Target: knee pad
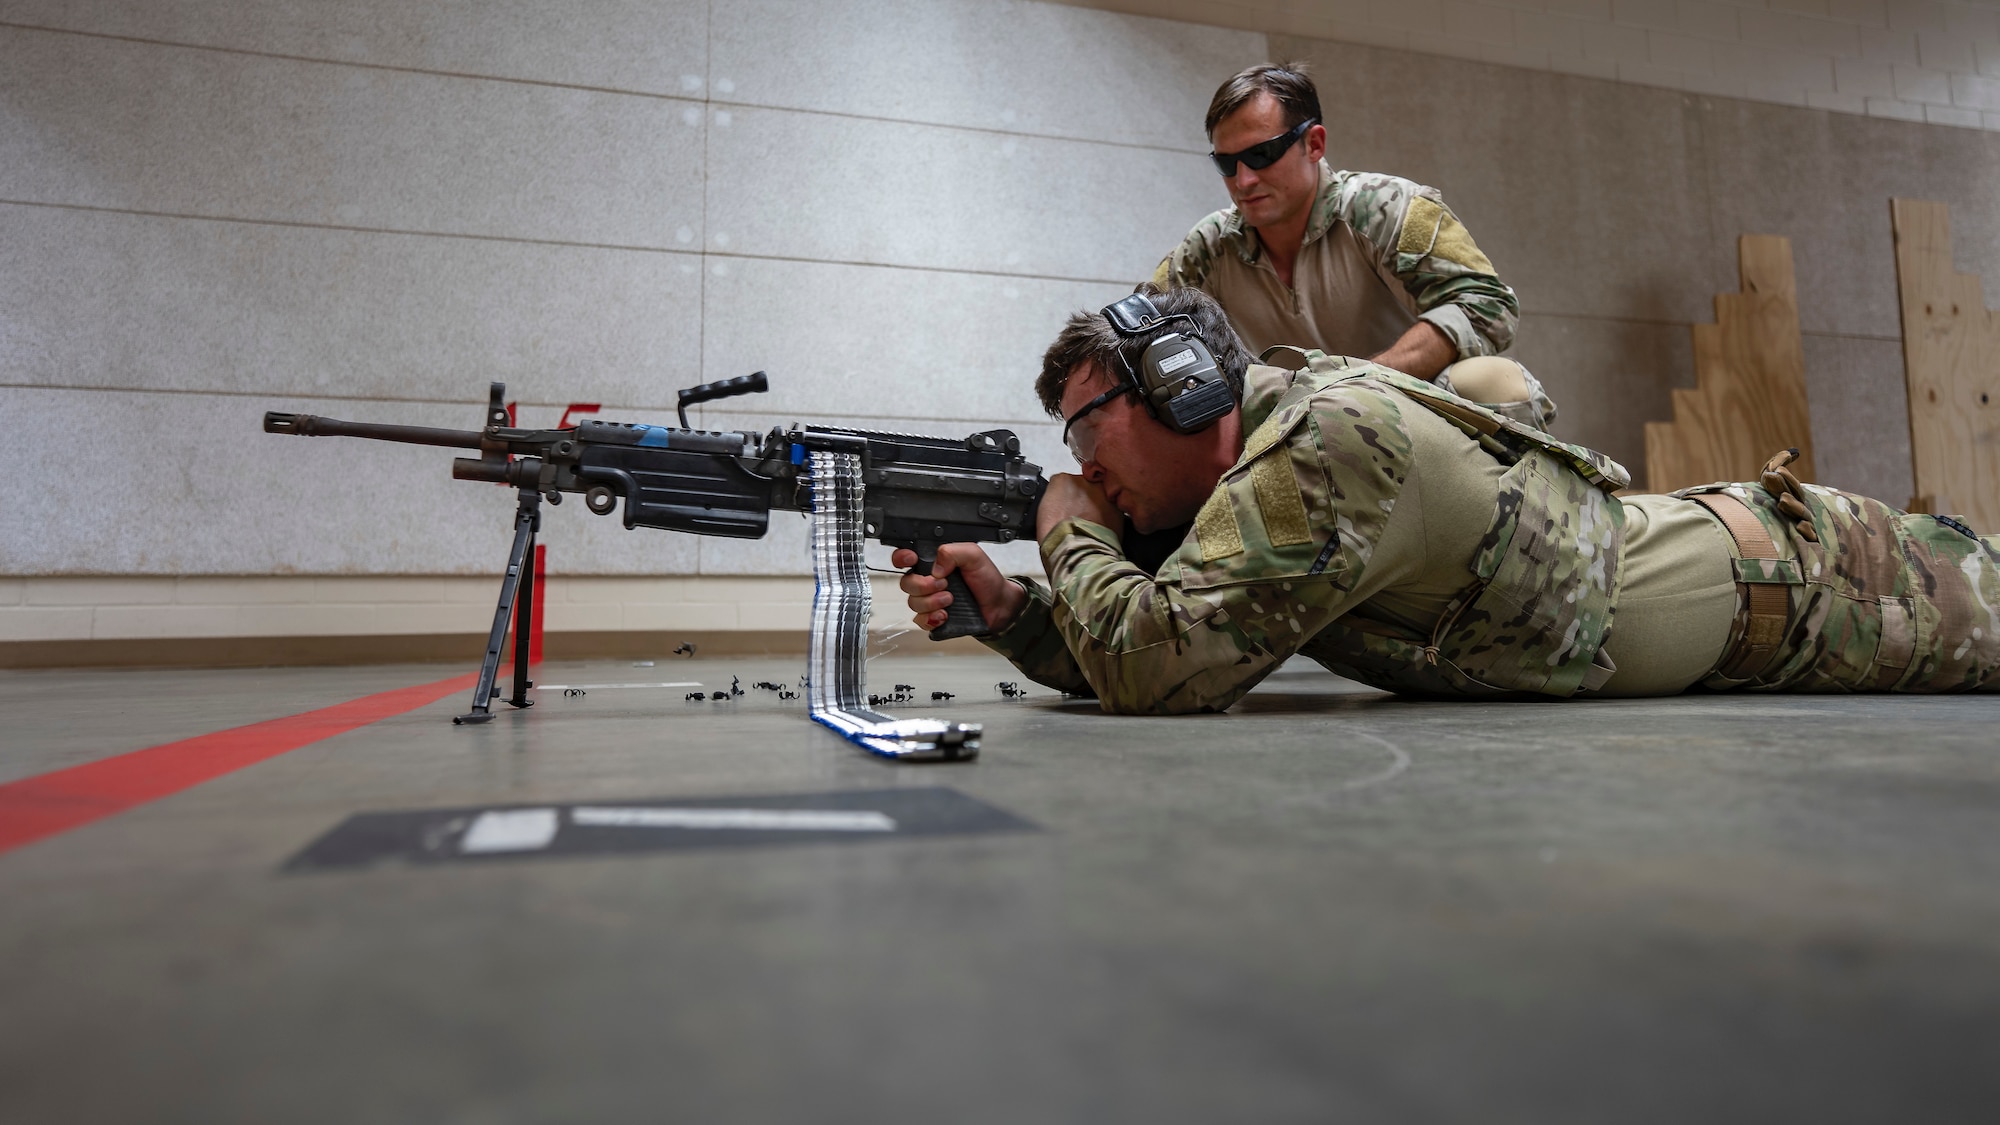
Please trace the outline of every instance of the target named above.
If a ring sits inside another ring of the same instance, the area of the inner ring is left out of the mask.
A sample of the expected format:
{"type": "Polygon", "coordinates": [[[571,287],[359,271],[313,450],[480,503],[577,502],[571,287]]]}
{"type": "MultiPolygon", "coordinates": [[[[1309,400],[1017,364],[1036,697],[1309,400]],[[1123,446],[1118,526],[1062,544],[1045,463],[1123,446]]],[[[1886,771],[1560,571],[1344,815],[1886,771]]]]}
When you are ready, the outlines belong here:
{"type": "Polygon", "coordinates": [[[1440,375],[1440,382],[1449,379],[1449,388],[1461,397],[1482,404],[1501,404],[1527,401],[1531,395],[1524,368],[1514,361],[1496,356],[1478,356],[1452,364],[1440,375]]]}
{"type": "Polygon", "coordinates": [[[1524,366],[1512,360],[1494,356],[1482,356],[1461,361],[1446,368],[1433,382],[1462,397],[1538,430],[1548,431],[1557,416],[1556,406],[1538,381],[1524,366]]]}

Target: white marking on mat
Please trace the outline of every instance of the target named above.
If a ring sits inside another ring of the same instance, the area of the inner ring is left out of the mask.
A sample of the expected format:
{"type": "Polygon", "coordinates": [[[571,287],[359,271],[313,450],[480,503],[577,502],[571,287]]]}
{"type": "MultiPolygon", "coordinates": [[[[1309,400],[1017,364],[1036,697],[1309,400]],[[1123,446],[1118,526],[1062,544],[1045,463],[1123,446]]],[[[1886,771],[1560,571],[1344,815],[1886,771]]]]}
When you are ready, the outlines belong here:
{"type": "Polygon", "coordinates": [[[822,831],[894,831],[897,823],[886,814],[870,810],[799,810],[731,808],[574,807],[571,811],[571,822],[580,826],[822,831]]]}
{"type": "Polygon", "coordinates": [[[477,817],[460,841],[459,850],[461,854],[477,854],[542,850],[552,841],[559,827],[558,811],[553,808],[535,808],[531,809],[486,811],[477,817]]]}
{"type": "Polygon", "coordinates": [[[1393,760],[1381,771],[1337,785],[1334,789],[1340,791],[1350,791],[1369,787],[1386,782],[1405,772],[1411,766],[1411,757],[1405,750],[1384,738],[1356,730],[1349,730],[1342,733],[1370,741],[1388,750],[1393,760]]]}

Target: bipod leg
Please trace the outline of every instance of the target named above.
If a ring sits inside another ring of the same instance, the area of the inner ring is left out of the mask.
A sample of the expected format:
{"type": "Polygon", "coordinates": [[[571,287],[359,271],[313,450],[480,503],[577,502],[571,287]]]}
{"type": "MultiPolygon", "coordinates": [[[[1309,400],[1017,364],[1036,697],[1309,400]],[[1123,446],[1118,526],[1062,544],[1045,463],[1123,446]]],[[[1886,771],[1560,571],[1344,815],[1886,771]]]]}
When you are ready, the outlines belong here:
{"type": "Polygon", "coordinates": [[[517,607],[513,629],[514,645],[513,692],[507,703],[516,708],[531,708],[535,703],[526,696],[526,690],[534,685],[528,678],[533,644],[532,624],[534,611],[535,569],[535,540],[538,532],[539,516],[538,510],[531,524],[517,587],[517,607]]]}
{"type": "Polygon", "coordinates": [[[453,718],[453,724],[482,723],[492,720],[490,707],[500,660],[523,576],[532,556],[532,544],[539,522],[540,493],[531,488],[520,488],[515,528],[515,534],[489,637],[489,641],[477,682],[470,712],[453,718]]]}

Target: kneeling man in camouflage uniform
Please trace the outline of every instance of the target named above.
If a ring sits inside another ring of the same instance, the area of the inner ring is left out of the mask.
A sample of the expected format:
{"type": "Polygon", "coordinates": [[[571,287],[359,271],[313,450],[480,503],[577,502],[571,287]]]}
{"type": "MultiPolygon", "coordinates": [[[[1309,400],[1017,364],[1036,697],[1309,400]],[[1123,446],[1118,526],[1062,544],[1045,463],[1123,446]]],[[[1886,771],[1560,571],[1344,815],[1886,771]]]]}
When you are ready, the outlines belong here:
{"type": "Polygon", "coordinates": [[[1759,482],[1617,498],[1629,478],[1621,466],[1413,378],[1364,361],[1276,347],[1253,364],[1214,301],[1195,290],[1144,291],[1097,314],[1075,315],[1047,353],[1036,390],[1051,415],[1061,418],[1082,472],[1052,478],[1036,528],[1048,581],[1004,577],[976,544],[947,545],[933,574],[901,580],[919,625],[938,626],[951,599],[942,577],[961,571],[994,632],[985,641],[1044,686],[1096,696],[1113,713],[1223,711],[1295,652],[1380,689],[1438,696],[1551,698],[1672,694],[1693,687],[1812,691],[1993,691],[2000,682],[2000,536],[1977,537],[1949,519],[1901,512],[1872,499],[1796,482],[1777,457],[1759,482]],[[1151,574],[1126,559],[1116,530],[1127,517],[1142,532],[1194,522],[1179,550],[1151,574]]]}
{"type": "Polygon", "coordinates": [[[1152,279],[1155,286],[1199,288],[1220,303],[1241,340],[1256,350],[1282,343],[1363,357],[1426,380],[1544,431],[1555,418],[1555,404],[1525,367],[1500,355],[1513,341],[1520,306],[1516,296],[1436,189],[1397,176],[1335,169],[1326,160],[1329,137],[1315,84],[1299,64],[1251,66],[1217,88],[1204,124],[1233,206],[1203,218],[1160,264],[1152,279]]]}

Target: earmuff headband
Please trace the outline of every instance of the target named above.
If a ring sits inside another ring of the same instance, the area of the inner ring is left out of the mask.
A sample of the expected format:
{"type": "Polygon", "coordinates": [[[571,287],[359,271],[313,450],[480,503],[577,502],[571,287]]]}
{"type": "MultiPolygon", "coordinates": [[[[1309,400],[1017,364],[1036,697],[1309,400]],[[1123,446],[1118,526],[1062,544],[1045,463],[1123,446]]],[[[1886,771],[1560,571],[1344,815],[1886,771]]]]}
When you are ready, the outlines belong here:
{"type": "Polygon", "coordinates": [[[1194,318],[1184,313],[1162,314],[1145,293],[1135,293],[1101,310],[1115,332],[1128,339],[1150,334],[1175,321],[1186,321],[1188,335],[1168,331],[1146,345],[1135,372],[1121,349],[1119,354],[1126,378],[1149,415],[1176,432],[1186,434],[1203,430],[1236,407],[1235,395],[1218,368],[1194,318]]]}

